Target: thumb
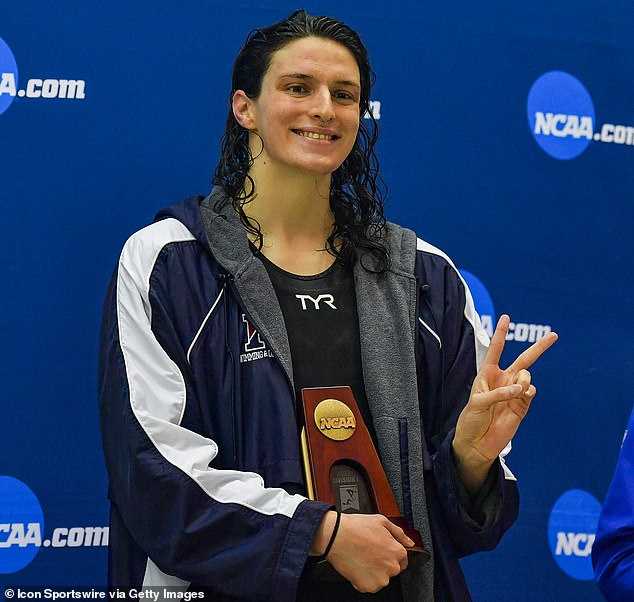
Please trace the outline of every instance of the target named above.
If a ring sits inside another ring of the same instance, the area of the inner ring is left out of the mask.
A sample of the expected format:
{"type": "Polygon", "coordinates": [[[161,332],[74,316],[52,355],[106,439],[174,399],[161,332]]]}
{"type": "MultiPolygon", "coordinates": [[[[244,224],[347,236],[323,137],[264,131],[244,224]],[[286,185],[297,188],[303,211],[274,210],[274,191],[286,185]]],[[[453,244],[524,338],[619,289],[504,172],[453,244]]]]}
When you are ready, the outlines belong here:
{"type": "Polygon", "coordinates": [[[385,521],[385,526],[386,528],[394,538],[398,542],[405,547],[411,547],[415,545],[415,542],[408,537],[403,530],[403,529],[386,518],[385,521]]]}
{"type": "Polygon", "coordinates": [[[502,386],[486,392],[476,393],[470,398],[470,404],[473,408],[481,411],[485,410],[498,403],[510,400],[520,395],[523,389],[522,385],[518,384],[511,384],[513,385],[502,386]]]}

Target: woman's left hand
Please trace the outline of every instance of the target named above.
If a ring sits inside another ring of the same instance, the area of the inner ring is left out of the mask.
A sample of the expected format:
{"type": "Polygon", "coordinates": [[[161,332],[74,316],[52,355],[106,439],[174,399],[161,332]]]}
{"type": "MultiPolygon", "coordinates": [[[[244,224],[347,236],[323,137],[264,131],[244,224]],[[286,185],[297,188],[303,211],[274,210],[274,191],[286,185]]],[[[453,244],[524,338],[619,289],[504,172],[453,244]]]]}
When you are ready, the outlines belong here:
{"type": "Polygon", "coordinates": [[[548,333],[526,350],[506,369],[502,370],[499,365],[510,322],[509,316],[503,315],[499,320],[484,361],[474,381],[469,400],[459,417],[452,446],[457,469],[468,491],[474,495],[485,481],[490,467],[511,440],[525,416],[536,393],[536,389],[531,383],[530,366],[559,338],[555,332],[548,333]]]}

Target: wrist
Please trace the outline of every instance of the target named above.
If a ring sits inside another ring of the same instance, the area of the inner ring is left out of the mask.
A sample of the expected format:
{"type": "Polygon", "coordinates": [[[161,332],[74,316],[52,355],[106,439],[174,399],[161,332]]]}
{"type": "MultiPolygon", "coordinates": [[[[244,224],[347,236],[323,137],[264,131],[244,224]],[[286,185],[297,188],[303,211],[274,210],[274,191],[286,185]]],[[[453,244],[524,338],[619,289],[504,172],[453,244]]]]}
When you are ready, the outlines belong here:
{"type": "Polygon", "coordinates": [[[335,526],[338,521],[338,512],[331,510],[325,513],[319,526],[316,533],[309,551],[309,556],[324,556],[331,541],[334,534],[335,526]]]}
{"type": "Polygon", "coordinates": [[[486,481],[489,471],[495,460],[487,458],[478,452],[473,447],[463,445],[454,439],[452,443],[452,454],[455,468],[458,475],[470,496],[475,496],[486,481]]]}

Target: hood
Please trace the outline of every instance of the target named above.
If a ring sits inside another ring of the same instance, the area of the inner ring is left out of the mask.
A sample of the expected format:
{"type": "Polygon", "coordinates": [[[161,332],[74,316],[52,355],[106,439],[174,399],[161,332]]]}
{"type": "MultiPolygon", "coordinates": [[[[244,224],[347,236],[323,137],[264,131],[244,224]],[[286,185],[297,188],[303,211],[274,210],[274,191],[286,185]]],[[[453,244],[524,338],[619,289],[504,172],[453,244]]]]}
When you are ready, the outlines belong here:
{"type": "Polygon", "coordinates": [[[174,218],[183,223],[197,240],[212,254],[225,270],[235,277],[240,275],[250,262],[254,259],[242,224],[237,213],[230,203],[226,203],[219,212],[215,207],[226,198],[220,187],[215,187],[206,198],[200,195],[188,197],[177,203],[156,213],[155,222],[168,218],[174,218]]]}

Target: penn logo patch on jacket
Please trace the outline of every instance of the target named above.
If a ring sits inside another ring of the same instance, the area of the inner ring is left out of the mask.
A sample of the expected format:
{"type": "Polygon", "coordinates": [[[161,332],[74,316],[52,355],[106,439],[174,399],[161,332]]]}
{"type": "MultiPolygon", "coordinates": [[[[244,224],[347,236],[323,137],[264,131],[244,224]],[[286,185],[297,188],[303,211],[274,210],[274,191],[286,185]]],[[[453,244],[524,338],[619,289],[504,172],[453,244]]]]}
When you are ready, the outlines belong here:
{"type": "Polygon", "coordinates": [[[266,347],[266,343],[262,340],[260,335],[253,325],[248,320],[244,313],[242,316],[242,320],[246,325],[246,341],[244,344],[244,351],[240,356],[240,361],[241,363],[253,361],[265,358],[273,358],[274,356],[273,352],[266,347]]]}

